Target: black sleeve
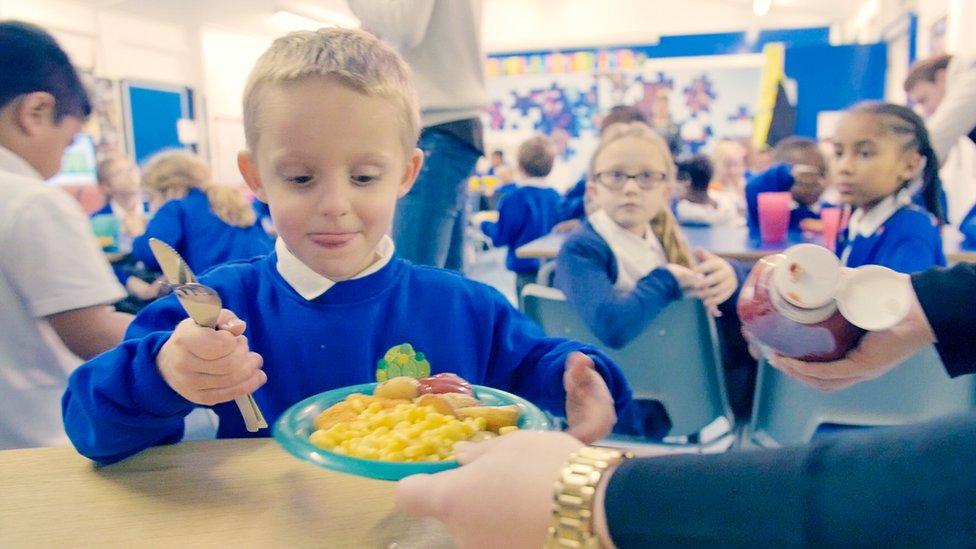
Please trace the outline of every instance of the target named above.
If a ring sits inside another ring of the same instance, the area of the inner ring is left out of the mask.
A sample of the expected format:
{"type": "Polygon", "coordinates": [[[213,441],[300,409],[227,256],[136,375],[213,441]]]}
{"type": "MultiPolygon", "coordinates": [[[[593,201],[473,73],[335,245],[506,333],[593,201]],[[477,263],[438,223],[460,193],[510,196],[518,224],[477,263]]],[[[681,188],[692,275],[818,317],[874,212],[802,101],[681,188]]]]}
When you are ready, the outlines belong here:
{"type": "Polygon", "coordinates": [[[683,545],[715,545],[725,547],[794,546],[971,546],[976,537],[976,415],[904,427],[881,428],[830,438],[818,444],[802,447],[712,455],[686,455],[636,459],[621,465],[609,481],[605,506],[611,538],[619,548],[683,545]]]}
{"type": "Polygon", "coordinates": [[[936,347],[949,375],[954,377],[965,374],[976,373],[976,264],[962,263],[950,269],[932,269],[912,275],[912,283],[923,310],[937,338],[936,347]]]}

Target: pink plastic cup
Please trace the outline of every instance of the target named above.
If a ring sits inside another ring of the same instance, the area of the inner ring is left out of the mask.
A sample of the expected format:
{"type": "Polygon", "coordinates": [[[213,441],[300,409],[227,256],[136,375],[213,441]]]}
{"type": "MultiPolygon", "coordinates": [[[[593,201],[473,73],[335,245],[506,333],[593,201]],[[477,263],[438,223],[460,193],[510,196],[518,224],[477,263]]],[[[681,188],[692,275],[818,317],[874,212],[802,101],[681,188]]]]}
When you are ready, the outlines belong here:
{"type": "Polygon", "coordinates": [[[758,213],[761,242],[768,243],[782,243],[786,241],[789,227],[790,214],[791,192],[765,192],[758,195],[758,213]]]}
{"type": "Polygon", "coordinates": [[[836,243],[837,237],[840,227],[841,209],[834,207],[825,208],[821,211],[822,233],[825,247],[832,251],[836,251],[836,243]]]}

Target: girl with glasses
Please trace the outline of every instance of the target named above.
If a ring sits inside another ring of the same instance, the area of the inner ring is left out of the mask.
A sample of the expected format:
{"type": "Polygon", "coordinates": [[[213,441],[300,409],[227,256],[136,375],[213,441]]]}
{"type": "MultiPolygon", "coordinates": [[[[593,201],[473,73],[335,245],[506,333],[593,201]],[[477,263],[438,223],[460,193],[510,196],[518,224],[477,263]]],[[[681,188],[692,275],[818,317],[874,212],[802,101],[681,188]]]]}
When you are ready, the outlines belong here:
{"type": "MultiPolygon", "coordinates": [[[[734,314],[734,295],[739,285],[739,277],[729,262],[703,250],[692,252],[669,208],[670,187],[674,182],[676,168],[666,142],[646,124],[624,123],[608,127],[591,160],[587,188],[597,209],[588,215],[587,222],[569,237],[558,254],[555,285],[562,290],[591,331],[605,344],[613,348],[622,347],[639,335],[668,304],[688,293],[700,297],[713,315],[734,314]]],[[[665,413],[659,403],[651,401],[658,411],[644,410],[642,434],[653,437],[662,435],[668,426],[653,421],[665,413]]]]}

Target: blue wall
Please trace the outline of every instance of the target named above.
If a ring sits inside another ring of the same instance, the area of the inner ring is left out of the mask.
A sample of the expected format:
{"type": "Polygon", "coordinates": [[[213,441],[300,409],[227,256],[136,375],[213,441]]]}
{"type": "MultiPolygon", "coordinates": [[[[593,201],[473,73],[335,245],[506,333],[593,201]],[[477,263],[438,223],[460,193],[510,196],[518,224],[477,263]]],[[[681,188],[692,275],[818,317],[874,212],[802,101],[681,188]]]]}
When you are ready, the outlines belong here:
{"type": "Polygon", "coordinates": [[[127,118],[131,135],[130,146],[136,162],[140,164],[157,152],[171,148],[187,148],[179,142],[177,131],[177,121],[182,118],[193,118],[191,89],[183,87],[151,86],[138,85],[126,82],[123,89],[126,94],[127,118]]]}
{"type": "Polygon", "coordinates": [[[786,49],[785,70],[786,75],[797,82],[797,134],[812,137],[816,137],[817,115],[820,111],[831,111],[842,110],[862,100],[883,99],[885,86],[887,62],[887,46],[883,44],[834,46],[824,45],[791,47],[786,49]]]}

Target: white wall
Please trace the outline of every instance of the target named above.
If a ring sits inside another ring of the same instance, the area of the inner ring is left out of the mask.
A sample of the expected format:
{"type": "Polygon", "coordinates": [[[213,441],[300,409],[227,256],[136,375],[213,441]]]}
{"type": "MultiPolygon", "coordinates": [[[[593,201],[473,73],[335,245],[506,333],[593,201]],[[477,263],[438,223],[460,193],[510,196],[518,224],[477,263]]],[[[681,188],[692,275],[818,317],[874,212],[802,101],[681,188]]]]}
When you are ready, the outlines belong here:
{"type": "MultiPolygon", "coordinates": [[[[919,26],[919,58],[927,56],[931,50],[929,46],[929,37],[932,24],[944,17],[947,17],[946,41],[945,45],[948,52],[958,55],[976,55],[976,34],[973,25],[976,20],[976,0],[918,0],[919,26]]],[[[958,224],[976,201],[976,145],[963,137],[945,160],[941,174],[949,200],[949,212],[950,220],[958,224]]]]}
{"type": "Polygon", "coordinates": [[[951,53],[962,54],[976,54],[976,29],[974,25],[976,21],[976,0],[949,0],[948,12],[947,48],[951,53]]]}
{"type": "Polygon", "coordinates": [[[211,159],[215,180],[222,183],[243,183],[236,164],[236,155],[245,145],[242,122],[242,95],[248,74],[255,61],[271,42],[269,37],[237,33],[216,29],[204,28],[201,32],[205,92],[208,102],[207,114],[211,159]]]}
{"type": "Polygon", "coordinates": [[[740,31],[752,28],[789,28],[830,25],[831,21],[825,17],[807,14],[791,14],[775,9],[763,18],[754,17],[749,4],[696,0],[561,0],[489,0],[484,3],[484,45],[489,52],[651,43],[661,36],[666,35],[740,31]]]}
{"type": "Polygon", "coordinates": [[[77,66],[94,71],[97,77],[115,78],[142,79],[198,87],[201,79],[199,47],[189,27],[158,22],[125,14],[97,10],[86,4],[56,0],[0,0],[0,17],[24,20],[40,25],[51,32],[59,41],[77,66]]]}
{"type": "Polygon", "coordinates": [[[947,15],[949,7],[949,0],[922,0],[916,3],[916,8],[918,16],[918,49],[917,53],[920,58],[927,56],[931,49],[930,39],[932,26],[940,19],[947,15]]]}
{"type": "MultiPolygon", "coordinates": [[[[88,4],[59,0],[0,0],[0,18],[24,20],[42,26],[52,34],[66,51],[74,64],[84,70],[92,71],[95,76],[117,80],[125,79],[187,86],[195,90],[195,112],[202,112],[203,103],[200,92],[203,84],[201,51],[198,36],[189,25],[163,23],[109,10],[99,10],[88,4]]],[[[206,155],[206,142],[200,146],[206,155]]]]}

